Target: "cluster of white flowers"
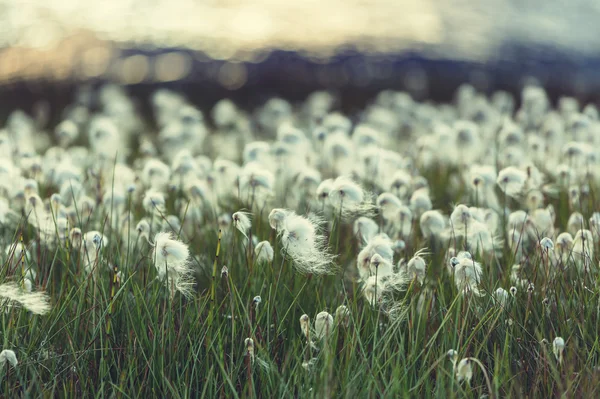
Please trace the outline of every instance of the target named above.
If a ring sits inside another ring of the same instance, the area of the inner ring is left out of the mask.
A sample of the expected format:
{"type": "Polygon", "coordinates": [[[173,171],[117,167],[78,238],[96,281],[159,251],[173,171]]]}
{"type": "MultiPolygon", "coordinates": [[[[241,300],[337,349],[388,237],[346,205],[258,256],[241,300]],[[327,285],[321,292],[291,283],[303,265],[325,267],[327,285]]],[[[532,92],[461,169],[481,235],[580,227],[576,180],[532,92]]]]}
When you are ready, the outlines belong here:
{"type": "MultiPolygon", "coordinates": [[[[600,118],[594,105],[581,106],[572,98],[562,98],[554,110],[545,91],[537,85],[523,88],[519,109],[512,95],[500,91],[487,98],[468,85],[460,86],[452,106],[417,102],[404,92],[383,90],[357,115],[345,115],[335,108],[335,96],[327,92],[313,93],[299,106],[274,97],[249,114],[224,98],[206,115],[181,95],[165,89],[157,90],[150,99],[156,131],[144,124],[125,88],[107,84],[96,91],[82,90],[52,133],[21,110],[13,111],[0,134],[0,226],[24,232],[2,250],[10,281],[0,285],[1,305],[21,306],[39,315],[50,310],[46,295],[34,289],[40,286],[39,265],[60,257],[46,256],[50,251],[71,255],[65,267],[76,268],[77,276],[103,276],[113,263],[126,267],[150,253],[157,277],[174,297],[176,291],[191,299],[195,295],[194,256],[212,256],[199,247],[188,248],[193,239],[212,237],[221,228],[224,241],[241,237],[250,263],[273,266],[274,259],[289,260],[298,272],[307,276],[337,274],[360,284],[365,303],[392,316],[401,306],[398,298],[409,285],[426,295],[437,282],[446,280],[456,293],[475,302],[489,292],[495,303],[507,309],[521,294],[535,296],[550,279],[577,274],[594,283],[598,276],[597,246],[600,240],[600,213],[595,207],[593,191],[600,185],[600,118]],[[508,291],[490,277],[493,266],[511,277],[508,291]],[[566,224],[556,216],[555,207],[558,203],[570,213],[566,224]],[[277,235],[259,228],[267,221],[277,235]],[[529,277],[541,269],[539,280],[529,277]]],[[[306,314],[300,319],[303,333],[309,341],[326,339],[337,325],[347,325],[350,312],[344,306],[334,313],[319,312],[312,327],[306,314]]],[[[473,375],[470,357],[460,362],[453,358],[457,379],[470,381],[473,375]]],[[[563,362],[564,340],[556,338],[553,349],[558,361],[563,362]]],[[[255,359],[254,340],[246,340],[247,355],[255,359]]]]}

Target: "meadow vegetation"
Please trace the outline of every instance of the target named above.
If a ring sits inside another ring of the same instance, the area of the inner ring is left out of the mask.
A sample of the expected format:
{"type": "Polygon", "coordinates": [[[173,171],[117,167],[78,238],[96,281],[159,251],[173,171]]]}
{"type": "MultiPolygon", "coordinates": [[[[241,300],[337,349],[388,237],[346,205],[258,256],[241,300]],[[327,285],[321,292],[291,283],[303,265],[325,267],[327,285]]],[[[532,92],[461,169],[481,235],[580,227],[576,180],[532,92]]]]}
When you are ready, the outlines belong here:
{"type": "Polygon", "coordinates": [[[357,114],[344,115],[332,93],[316,92],[299,104],[275,97],[253,109],[241,109],[227,98],[202,111],[177,93],[160,88],[148,100],[154,113],[144,117],[124,87],[108,85],[93,89],[82,87],[55,127],[18,109],[11,113],[0,133],[0,393],[5,397],[204,397],[208,398],[349,397],[595,397],[600,395],[600,297],[598,252],[600,243],[600,125],[597,108],[564,96],[553,106],[542,87],[526,86],[517,98],[502,91],[485,97],[468,85],[460,86],[452,104],[419,103],[403,92],[382,91],[357,114]]]}

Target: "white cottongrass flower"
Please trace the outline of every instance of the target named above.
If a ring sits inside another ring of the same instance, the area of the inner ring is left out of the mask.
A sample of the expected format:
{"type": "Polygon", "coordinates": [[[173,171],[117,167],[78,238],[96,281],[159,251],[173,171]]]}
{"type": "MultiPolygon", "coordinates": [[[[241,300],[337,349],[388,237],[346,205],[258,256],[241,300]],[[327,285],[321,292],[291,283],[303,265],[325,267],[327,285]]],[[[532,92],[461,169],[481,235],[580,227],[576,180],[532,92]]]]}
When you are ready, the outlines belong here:
{"type": "Polygon", "coordinates": [[[343,305],[341,305],[336,309],[335,314],[335,318],[336,324],[345,326],[347,327],[349,323],[350,315],[350,311],[347,306],[343,305]]]}
{"type": "Polygon", "coordinates": [[[341,176],[336,178],[331,187],[329,193],[329,198],[330,202],[338,213],[345,219],[357,215],[367,215],[373,212],[374,206],[371,202],[368,194],[364,191],[362,187],[347,176],[341,176]]]}
{"type": "Polygon", "coordinates": [[[251,364],[254,364],[255,358],[255,351],[254,340],[251,338],[246,338],[244,342],[244,345],[246,349],[246,353],[250,360],[251,364]]]}
{"type": "Polygon", "coordinates": [[[456,377],[459,383],[465,380],[470,384],[473,374],[472,362],[470,358],[463,358],[458,364],[455,371],[456,377]]]}
{"type": "Polygon", "coordinates": [[[362,293],[369,304],[374,307],[379,306],[391,317],[396,317],[396,314],[402,315],[403,306],[394,299],[395,294],[405,289],[408,282],[405,272],[398,272],[379,278],[373,275],[363,280],[363,284],[362,293]]]}
{"type": "Polygon", "coordinates": [[[84,234],[82,239],[83,249],[80,253],[80,255],[85,272],[89,274],[95,270],[101,262],[100,250],[108,244],[108,238],[98,231],[90,231],[84,234]]]}
{"type": "Polygon", "coordinates": [[[362,291],[365,298],[370,305],[374,307],[383,304],[383,294],[385,290],[385,287],[383,282],[375,276],[371,276],[363,280],[364,282],[363,291],[362,291]]]}
{"type": "Polygon", "coordinates": [[[420,218],[420,229],[423,236],[427,238],[434,237],[440,237],[446,226],[446,222],[444,217],[439,211],[435,210],[430,210],[423,213],[420,218]]]}
{"type": "Polygon", "coordinates": [[[513,198],[519,195],[522,191],[527,180],[527,175],[524,171],[512,166],[510,166],[500,171],[497,179],[497,183],[503,192],[508,196],[513,198]]]}
{"type": "Polygon", "coordinates": [[[413,211],[407,206],[404,205],[398,208],[394,219],[393,220],[393,227],[392,231],[396,234],[400,236],[405,238],[410,236],[412,231],[413,211]]]}
{"type": "Polygon", "coordinates": [[[365,244],[373,237],[378,233],[379,227],[375,221],[367,217],[361,216],[355,220],[353,227],[353,231],[355,236],[360,239],[360,244],[365,244]]]}
{"type": "Polygon", "coordinates": [[[391,264],[393,263],[393,256],[394,252],[392,246],[392,242],[387,235],[381,234],[373,237],[359,253],[357,257],[357,269],[362,280],[366,280],[371,274],[371,260],[374,255],[378,254],[387,262],[391,264]]]}
{"type": "Polygon", "coordinates": [[[278,231],[284,227],[284,223],[287,216],[290,211],[280,208],[275,208],[269,213],[268,220],[271,228],[278,231]]]}
{"type": "Polygon", "coordinates": [[[579,212],[573,212],[569,217],[568,221],[567,222],[567,231],[574,236],[579,230],[584,229],[585,225],[585,219],[583,215],[579,212]]]}
{"type": "Polygon", "coordinates": [[[403,268],[409,278],[417,280],[420,284],[423,284],[426,274],[426,264],[424,256],[428,255],[427,248],[423,248],[415,253],[414,255],[403,268]]]}
{"type": "Polygon", "coordinates": [[[305,274],[334,274],[336,270],[334,262],[334,256],[327,252],[327,240],[325,236],[319,233],[320,221],[311,219],[298,215],[294,211],[279,209],[273,209],[269,216],[269,221],[272,228],[276,229],[281,239],[284,252],[292,259],[294,265],[299,272],[305,274]]]}
{"type": "Polygon", "coordinates": [[[494,293],[494,298],[500,306],[505,306],[507,302],[509,295],[509,293],[504,289],[500,287],[499,286],[494,293]]]}
{"type": "Polygon", "coordinates": [[[390,261],[385,259],[379,254],[375,253],[371,258],[369,266],[370,266],[370,276],[377,276],[377,278],[383,278],[392,274],[393,274],[393,265],[390,261]]]}
{"type": "Polygon", "coordinates": [[[274,251],[269,241],[261,241],[255,246],[254,251],[256,257],[255,260],[258,263],[269,263],[273,261],[274,255],[274,251]]]}
{"type": "Polygon", "coordinates": [[[308,340],[310,340],[310,319],[308,315],[307,314],[303,314],[299,319],[300,323],[300,327],[303,334],[306,338],[308,340]]]}
{"type": "Polygon", "coordinates": [[[148,221],[145,219],[143,219],[138,222],[136,226],[136,230],[140,239],[144,239],[149,240],[150,229],[150,225],[148,221]]]}
{"type": "Polygon", "coordinates": [[[470,292],[474,293],[476,295],[483,295],[478,288],[482,273],[482,269],[480,264],[472,259],[465,257],[461,259],[457,257],[457,259],[451,263],[455,264],[454,273],[454,278],[457,289],[463,293],[470,292]]]}
{"type": "Polygon", "coordinates": [[[245,165],[241,171],[239,177],[239,181],[240,199],[252,205],[265,200],[272,194],[275,180],[273,173],[265,169],[262,165],[257,162],[252,162],[245,165]]]}
{"type": "Polygon", "coordinates": [[[329,194],[333,185],[334,180],[332,179],[326,179],[322,181],[321,181],[316,190],[316,197],[319,202],[321,202],[323,208],[326,204],[329,204],[329,194]]]}
{"type": "Polygon", "coordinates": [[[5,349],[0,352],[0,369],[2,369],[6,363],[10,363],[12,367],[16,367],[18,363],[18,361],[15,353],[13,350],[5,349]]]}
{"type": "Polygon", "coordinates": [[[530,294],[534,292],[535,288],[534,284],[533,283],[529,283],[527,286],[527,292],[530,294]]]}
{"type": "Polygon", "coordinates": [[[565,342],[563,338],[561,337],[556,337],[553,342],[553,352],[558,362],[562,364],[563,360],[563,354],[565,347],[565,342]]]}
{"type": "Polygon", "coordinates": [[[14,219],[18,219],[18,214],[10,208],[8,200],[0,197],[0,225],[8,224],[10,220],[11,217],[14,217],[14,219]]]}
{"type": "Polygon", "coordinates": [[[386,186],[400,198],[405,198],[412,183],[412,177],[408,171],[401,169],[395,172],[388,180],[386,186]]]}
{"type": "Polygon", "coordinates": [[[17,283],[11,282],[0,285],[0,308],[21,307],[35,314],[43,315],[49,312],[51,308],[49,301],[49,297],[43,292],[28,292],[25,290],[21,289],[17,283]]]}
{"type": "Polygon", "coordinates": [[[262,303],[262,299],[260,295],[258,295],[253,298],[253,303],[255,307],[256,312],[258,312],[259,305],[262,303]]]}
{"type": "Polygon", "coordinates": [[[567,266],[570,259],[572,259],[572,252],[574,240],[571,234],[567,232],[562,232],[564,233],[560,233],[556,239],[554,252],[558,260],[562,265],[567,266]]]}
{"type": "Polygon", "coordinates": [[[388,220],[393,218],[398,208],[402,207],[402,202],[397,196],[393,194],[388,192],[384,192],[378,196],[376,203],[379,209],[384,220],[388,220]]]}
{"type": "Polygon", "coordinates": [[[446,355],[453,364],[453,367],[455,367],[458,360],[458,353],[456,350],[452,349],[450,349],[446,354],[446,355]]]}
{"type": "Polygon", "coordinates": [[[546,237],[545,237],[540,240],[540,245],[544,250],[548,251],[552,251],[554,248],[554,244],[550,238],[546,237]]]}
{"type": "MultiPolygon", "coordinates": [[[[6,247],[5,251],[6,257],[8,260],[11,268],[14,268],[18,265],[22,263],[26,266],[27,271],[33,271],[33,268],[27,266],[31,264],[32,259],[30,253],[27,249],[25,245],[19,242],[15,242],[10,245],[6,247]]],[[[25,273],[26,269],[21,272],[25,273]]]]}
{"type": "Polygon", "coordinates": [[[594,253],[594,245],[593,236],[590,230],[582,229],[577,232],[574,238],[572,250],[572,254],[575,264],[580,272],[589,272],[593,265],[594,253]]]}
{"type": "Polygon", "coordinates": [[[432,202],[429,193],[429,189],[425,186],[414,191],[411,196],[409,202],[410,208],[415,215],[420,218],[422,214],[432,209],[432,202]]]}
{"type": "Polygon", "coordinates": [[[172,233],[160,232],[155,235],[154,241],[153,258],[154,264],[158,274],[157,278],[166,284],[170,292],[172,298],[177,290],[190,299],[193,295],[193,281],[192,276],[193,270],[190,265],[189,258],[189,250],[187,245],[182,242],[177,240],[172,233]]]}
{"type": "Polygon", "coordinates": [[[232,220],[234,227],[244,235],[244,237],[248,238],[248,233],[251,227],[250,213],[241,211],[239,211],[232,214],[232,220]]]}
{"type": "Polygon", "coordinates": [[[451,231],[451,235],[461,237],[467,236],[468,237],[486,227],[484,225],[478,229],[478,225],[483,225],[481,221],[477,220],[476,216],[483,218],[483,216],[479,216],[478,208],[470,208],[463,204],[457,204],[450,216],[451,231]]]}
{"type": "Polygon", "coordinates": [[[166,205],[165,198],[163,193],[158,191],[150,191],[145,192],[142,203],[144,210],[150,214],[155,214],[158,216],[165,213],[166,209],[166,205]]]}
{"type": "Polygon", "coordinates": [[[332,315],[325,311],[318,313],[315,319],[315,334],[318,339],[322,339],[330,336],[333,330],[333,322],[334,320],[332,315]]]}

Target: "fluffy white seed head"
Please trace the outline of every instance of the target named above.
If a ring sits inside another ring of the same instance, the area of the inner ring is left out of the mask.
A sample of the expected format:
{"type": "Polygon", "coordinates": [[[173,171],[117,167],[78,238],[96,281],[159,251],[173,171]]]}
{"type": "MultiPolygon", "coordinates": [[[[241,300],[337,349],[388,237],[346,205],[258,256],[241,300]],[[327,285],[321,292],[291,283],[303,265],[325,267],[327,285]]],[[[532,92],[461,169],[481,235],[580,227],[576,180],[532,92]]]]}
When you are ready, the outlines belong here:
{"type": "Polygon", "coordinates": [[[334,320],[332,315],[325,311],[318,313],[315,319],[315,334],[318,339],[322,339],[328,337],[332,334],[333,330],[333,322],[334,320]]]}
{"type": "Polygon", "coordinates": [[[0,369],[4,367],[6,363],[9,363],[12,367],[16,367],[18,363],[18,361],[15,353],[13,350],[5,349],[0,352],[0,369]]]}
{"type": "Polygon", "coordinates": [[[256,258],[255,258],[257,263],[269,263],[273,261],[274,255],[274,251],[269,241],[261,241],[255,246],[254,251],[256,258]]]}
{"type": "Polygon", "coordinates": [[[232,221],[235,228],[243,234],[246,238],[251,226],[250,214],[247,212],[239,211],[232,214],[232,221]]]}
{"type": "Polygon", "coordinates": [[[165,188],[168,183],[170,179],[171,170],[168,165],[155,158],[149,158],[146,162],[142,171],[141,178],[142,181],[145,186],[153,190],[161,190],[165,188]]]}
{"type": "Polygon", "coordinates": [[[554,249],[554,244],[550,238],[549,237],[545,237],[540,240],[540,246],[545,250],[550,251],[554,249]]]}
{"type": "Polygon", "coordinates": [[[505,306],[509,296],[509,293],[504,289],[500,287],[499,286],[494,293],[494,298],[500,306],[505,306]]]}
{"type": "Polygon", "coordinates": [[[393,274],[393,266],[391,262],[385,259],[379,254],[375,253],[371,258],[369,266],[370,266],[370,275],[375,276],[379,278],[383,278],[392,274],[393,274]]]}
{"type": "Polygon", "coordinates": [[[462,293],[471,292],[477,295],[482,295],[478,287],[482,274],[481,265],[473,260],[468,258],[464,258],[458,262],[454,269],[454,278],[456,286],[462,293]]]}
{"type": "Polygon", "coordinates": [[[430,210],[423,213],[420,218],[420,229],[423,236],[427,238],[432,237],[440,237],[446,226],[446,222],[443,215],[438,211],[434,210],[430,210]]]}
{"type": "Polygon", "coordinates": [[[0,307],[22,307],[34,314],[43,315],[49,312],[51,308],[48,296],[43,292],[29,292],[22,290],[17,283],[10,282],[0,285],[0,307]]]}
{"type": "Polygon", "coordinates": [[[245,165],[241,171],[239,177],[239,182],[240,200],[255,204],[267,200],[272,194],[274,187],[275,178],[273,173],[263,167],[263,166],[256,162],[252,162],[245,165]]]}
{"type": "Polygon", "coordinates": [[[567,231],[574,236],[580,230],[585,228],[585,220],[583,215],[579,212],[573,212],[570,216],[567,223],[567,231]]]}
{"type": "Polygon", "coordinates": [[[565,342],[563,338],[561,337],[556,337],[553,341],[553,352],[557,360],[561,363],[562,363],[563,359],[563,354],[565,347],[565,342]]]}
{"type": "Polygon", "coordinates": [[[327,252],[327,240],[325,236],[319,232],[321,221],[315,218],[310,219],[299,215],[292,211],[281,209],[275,209],[270,212],[269,219],[270,225],[278,231],[281,240],[284,253],[291,258],[293,264],[300,273],[307,274],[333,274],[336,270],[335,264],[333,263],[334,257],[327,252]]]}
{"type": "Polygon", "coordinates": [[[355,220],[353,228],[354,235],[357,237],[362,244],[365,244],[378,233],[379,227],[375,221],[366,217],[362,216],[355,220]]]}
{"type": "Polygon", "coordinates": [[[145,219],[142,219],[137,223],[136,227],[136,231],[138,235],[142,238],[145,238],[147,241],[149,238],[150,230],[150,226],[149,222],[145,219]]]}
{"type": "Polygon", "coordinates": [[[172,233],[160,232],[155,235],[154,240],[154,244],[153,257],[155,266],[160,276],[164,278],[165,274],[171,269],[176,270],[183,267],[184,269],[189,257],[189,250],[187,245],[180,241],[176,240],[172,233]]]}
{"type": "Polygon", "coordinates": [[[417,217],[420,217],[423,213],[432,209],[432,203],[431,199],[429,195],[429,189],[425,187],[424,188],[420,188],[414,191],[410,198],[410,208],[417,217]]]}
{"type": "Polygon", "coordinates": [[[165,197],[163,193],[158,191],[147,191],[144,196],[142,204],[146,212],[151,213],[164,214],[166,210],[165,208],[166,204],[165,197]]]}
{"type": "Polygon", "coordinates": [[[386,262],[393,264],[393,257],[394,253],[391,240],[385,235],[375,235],[359,253],[357,257],[357,267],[360,275],[363,280],[370,276],[371,270],[370,268],[371,258],[376,254],[380,255],[386,262]]]}
{"type": "Polygon", "coordinates": [[[166,284],[170,291],[172,297],[177,290],[187,297],[191,297],[193,293],[193,280],[191,275],[193,271],[190,265],[188,246],[175,238],[174,234],[167,232],[160,232],[155,235],[154,240],[154,247],[152,252],[154,264],[158,274],[158,278],[166,284]]]}
{"type": "Polygon", "coordinates": [[[347,306],[343,305],[341,305],[336,309],[335,316],[335,320],[336,324],[346,326],[348,326],[350,319],[350,311],[347,306]]]}
{"type": "Polygon", "coordinates": [[[406,265],[406,273],[409,278],[413,278],[417,280],[421,284],[423,284],[426,274],[426,260],[422,257],[426,255],[426,249],[421,249],[410,259],[406,265]]]}
{"type": "Polygon", "coordinates": [[[452,349],[450,349],[446,354],[446,355],[448,358],[453,364],[455,366],[458,360],[458,353],[456,350],[452,349]]]}
{"type": "Polygon", "coordinates": [[[514,167],[510,166],[500,171],[497,179],[497,183],[501,190],[507,195],[511,197],[516,197],[521,194],[522,191],[527,180],[527,174],[523,171],[514,167]]]}
{"type": "Polygon", "coordinates": [[[362,187],[347,176],[340,176],[333,182],[329,192],[329,201],[337,211],[341,213],[344,218],[350,217],[354,215],[367,214],[371,213],[373,207],[367,194],[362,187]]]}
{"type": "Polygon", "coordinates": [[[272,229],[274,229],[278,231],[279,232],[284,226],[284,222],[289,212],[284,209],[280,208],[274,208],[270,213],[268,217],[269,223],[272,229]]]}
{"type": "Polygon", "coordinates": [[[402,205],[402,203],[400,199],[392,193],[387,192],[379,195],[376,202],[379,209],[383,218],[386,220],[392,219],[395,213],[402,205]]]}
{"type": "Polygon", "coordinates": [[[370,276],[364,280],[363,293],[367,301],[370,305],[374,307],[381,304],[382,302],[383,291],[385,290],[383,282],[379,279],[374,276],[370,276]]]}
{"type": "Polygon", "coordinates": [[[458,382],[465,380],[470,384],[471,378],[472,380],[473,374],[472,361],[468,358],[463,358],[458,364],[455,371],[458,382]]]}
{"type": "Polygon", "coordinates": [[[244,344],[246,351],[247,355],[250,359],[251,363],[253,364],[255,360],[255,349],[254,340],[251,338],[246,338],[244,342],[244,344]]]}
{"type": "Polygon", "coordinates": [[[324,179],[318,186],[316,190],[316,198],[324,204],[329,202],[329,194],[333,185],[334,179],[324,179]]]}
{"type": "Polygon", "coordinates": [[[303,334],[307,339],[310,339],[310,319],[308,315],[307,314],[303,314],[300,318],[300,327],[303,334]]]}

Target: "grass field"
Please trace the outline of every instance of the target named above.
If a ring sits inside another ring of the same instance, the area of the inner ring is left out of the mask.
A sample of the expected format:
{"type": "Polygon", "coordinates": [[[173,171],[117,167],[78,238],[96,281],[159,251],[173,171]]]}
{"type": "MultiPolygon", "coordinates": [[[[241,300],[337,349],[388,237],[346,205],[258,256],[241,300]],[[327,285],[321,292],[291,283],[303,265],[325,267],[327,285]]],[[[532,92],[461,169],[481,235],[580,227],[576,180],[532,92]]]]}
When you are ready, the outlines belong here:
{"type": "Polygon", "coordinates": [[[12,113],[0,135],[0,305],[0,349],[14,352],[0,354],[0,394],[4,397],[204,397],[208,398],[345,397],[597,397],[600,374],[598,261],[600,160],[597,110],[564,98],[553,110],[542,88],[525,87],[517,109],[507,92],[485,98],[464,85],[451,105],[418,104],[402,93],[382,92],[360,115],[335,114],[335,99],[323,92],[295,105],[277,98],[246,112],[223,100],[214,109],[199,111],[174,92],[159,91],[150,99],[155,113],[150,121],[141,118],[123,89],[110,86],[94,92],[82,92],[56,128],[21,113],[12,113]]]}

